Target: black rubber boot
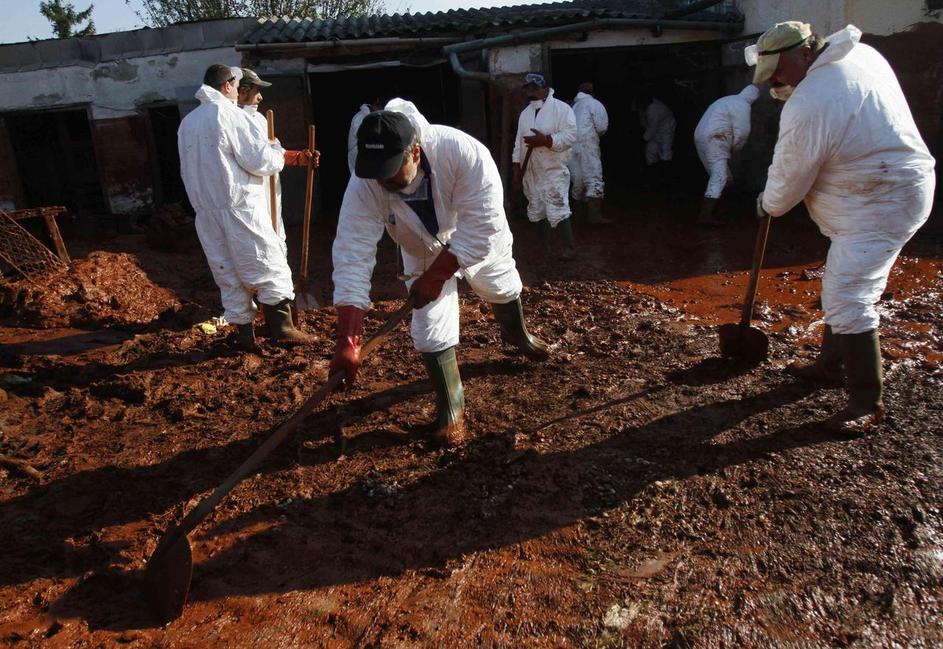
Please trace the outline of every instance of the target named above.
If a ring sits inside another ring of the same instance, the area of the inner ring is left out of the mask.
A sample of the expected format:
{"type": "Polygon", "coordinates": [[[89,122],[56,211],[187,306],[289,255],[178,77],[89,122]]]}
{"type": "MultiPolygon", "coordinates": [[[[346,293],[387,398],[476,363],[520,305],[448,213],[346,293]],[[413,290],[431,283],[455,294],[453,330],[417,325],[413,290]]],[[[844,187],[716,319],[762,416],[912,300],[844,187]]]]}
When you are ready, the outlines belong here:
{"type": "Polygon", "coordinates": [[[527,329],[524,318],[521,300],[518,298],[510,302],[503,304],[492,303],[492,308],[500,327],[502,339],[507,343],[514,346],[530,359],[539,361],[546,360],[550,354],[547,344],[538,338],[530,334],[527,329]]]}
{"type": "Polygon", "coordinates": [[[549,257],[551,246],[551,241],[552,229],[548,220],[545,218],[537,222],[537,227],[540,239],[543,254],[545,258],[549,257]]]}
{"type": "Polygon", "coordinates": [[[572,227],[572,220],[568,217],[558,223],[556,227],[559,230],[562,244],[561,259],[568,261],[575,259],[576,253],[575,242],[572,227]]]}
{"type": "Polygon", "coordinates": [[[708,226],[721,226],[725,223],[715,215],[720,199],[705,197],[702,200],[700,212],[697,221],[697,225],[708,226]]]}
{"type": "Polygon", "coordinates": [[[878,330],[873,330],[857,334],[838,335],[845,378],[845,385],[849,398],[848,405],[829,420],[829,426],[837,431],[852,434],[863,432],[884,419],[882,363],[878,330]]]}
{"type": "Polygon", "coordinates": [[[251,322],[247,324],[241,324],[235,325],[235,347],[244,351],[254,351],[258,349],[256,344],[254,324],[251,322]]]}
{"type": "Polygon", "coordinates": [[[586,205],[587,223],[597,225],[608,225],[614,222],[610,219],[606,218],[603,214],[602,209],[602,198],[595,197],[587,199],[586,205]]]}
{"type": "Polygon", "coordinates": [[[287,298],[275,305],[261,304],[264,314],[269,337],[272,342],[287,345],[312,344],[316,342],[316,338],[295,328],[292,322],[291,301],[287,298]]]}
{"type": "Polygon", "coordinates": [[[829,325],[825,325],[819,356],[811,363],[792,363],[786,368],[786,372],[798,378],[822,384],[837,387],[843,384],[844,377],[842,371],[842,353],[838,335],[834,333],[829,325]]]}
{"type": "Polygon", "coordinates": [[[464,394],[454,346],[443,351],[421,354],[436,396],[437,419],[432,438],[442,446],[454,446],[460,444],[465,439],[464,422],[464,394]]]}

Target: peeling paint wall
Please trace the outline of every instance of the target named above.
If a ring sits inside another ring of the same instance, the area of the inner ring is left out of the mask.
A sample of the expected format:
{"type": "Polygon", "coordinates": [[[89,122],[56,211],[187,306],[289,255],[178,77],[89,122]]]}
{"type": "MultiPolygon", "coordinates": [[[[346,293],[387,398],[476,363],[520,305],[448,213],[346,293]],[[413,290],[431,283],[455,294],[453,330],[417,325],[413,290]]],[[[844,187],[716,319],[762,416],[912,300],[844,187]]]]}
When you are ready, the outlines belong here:
{"type": "Polygon", "coordinates": [[[103,188],[113,214],[133,214],[147,211],[151,207],[153,199],[152,172],[148,142],[146,120],[140,116],[94,120],[90,123],[103,188]]]}

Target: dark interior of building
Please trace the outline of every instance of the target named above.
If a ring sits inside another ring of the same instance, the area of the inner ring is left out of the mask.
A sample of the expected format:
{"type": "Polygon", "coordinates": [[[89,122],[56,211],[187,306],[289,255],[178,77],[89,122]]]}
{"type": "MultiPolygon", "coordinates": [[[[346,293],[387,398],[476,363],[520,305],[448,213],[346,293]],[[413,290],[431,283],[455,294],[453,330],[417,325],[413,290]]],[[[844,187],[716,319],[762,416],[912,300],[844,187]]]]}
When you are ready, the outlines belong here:
{"type": "Polygon", "coordinates": [[[180,173],[180,165],[177,141],[177,132],[181,119],[177,104],[152,106],[148,108],[147,113],[154,154],[152,158],[154,170],[154,203],[158,206],[162,204],[181,202],[189,209],[189,205],[180,173]]]}

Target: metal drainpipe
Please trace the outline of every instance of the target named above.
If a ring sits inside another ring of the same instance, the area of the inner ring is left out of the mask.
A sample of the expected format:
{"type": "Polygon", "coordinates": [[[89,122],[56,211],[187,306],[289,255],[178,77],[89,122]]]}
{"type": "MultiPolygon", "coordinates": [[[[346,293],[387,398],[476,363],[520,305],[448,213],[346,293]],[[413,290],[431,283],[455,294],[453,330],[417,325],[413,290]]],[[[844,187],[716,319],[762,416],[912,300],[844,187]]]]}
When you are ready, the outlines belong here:
{"type": "Polygon", "coordinates": [[[457,54],[472,51],[486,51],[493,47],[505,45],[515,45],[545,40],[560,35],[576,32],[604,29],[616,29],[651,28],[659,33],[665,29],[683,29],[732,33],[740,33],[744,27],[739,23],[650,19],[635,19],[605,18],[514,34],[509,34],[443,46],[443,53],[447,55],[454,71],[459,77],[484,82],[494,82],[489,72],[470,71],[464,68],[457,54]]]}

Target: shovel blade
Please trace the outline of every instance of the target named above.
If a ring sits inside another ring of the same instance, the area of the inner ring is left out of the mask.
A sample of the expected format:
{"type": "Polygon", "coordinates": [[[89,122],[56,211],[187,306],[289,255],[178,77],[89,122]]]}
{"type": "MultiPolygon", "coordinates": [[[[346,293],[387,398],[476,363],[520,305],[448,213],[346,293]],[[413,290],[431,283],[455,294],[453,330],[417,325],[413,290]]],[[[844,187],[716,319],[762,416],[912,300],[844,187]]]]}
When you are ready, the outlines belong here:
{"type": "Polygon", "coordinates": [[[736,324],[724,324],[719,329],[719,345],[722,356],[737,359],[754,364],[759,363],[767,359],[769,350],[769,341],[765,333],[755,327],[736,324]]]}
{"type": "Polygon", "coordinates": [[[163,624],[179,618],[187,601],[192,575],[192,553],[189,541],[186,535],[177,533],[177,529],[171,529],[162,538],[146,567],[144,583],[145,595],[155,614],[163,624]]]}
{"type": "Polygon", "coordinates": [[[294,306],[297,311],[310,310],[315,310],[320,308],[320,304],[315,296],[309,289],[307,281],[303,279],[296,283],[294,287],[295,299],[294,306]]]}

